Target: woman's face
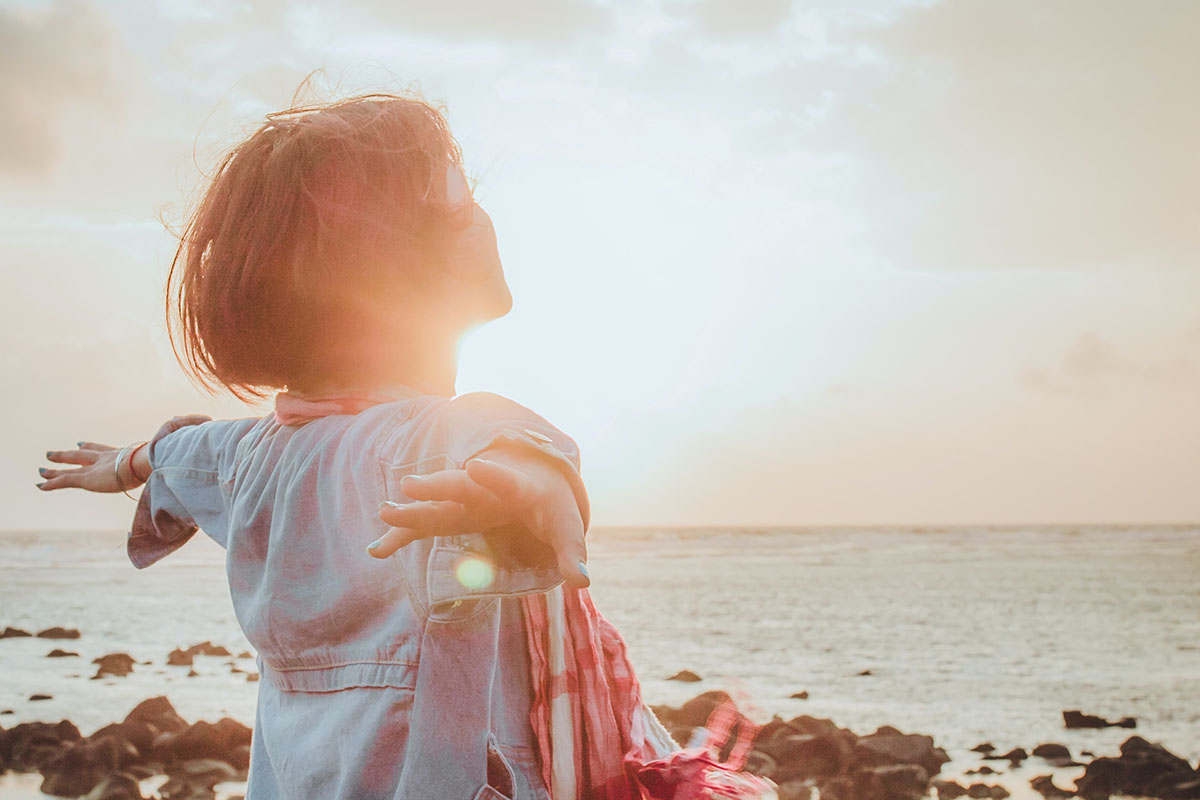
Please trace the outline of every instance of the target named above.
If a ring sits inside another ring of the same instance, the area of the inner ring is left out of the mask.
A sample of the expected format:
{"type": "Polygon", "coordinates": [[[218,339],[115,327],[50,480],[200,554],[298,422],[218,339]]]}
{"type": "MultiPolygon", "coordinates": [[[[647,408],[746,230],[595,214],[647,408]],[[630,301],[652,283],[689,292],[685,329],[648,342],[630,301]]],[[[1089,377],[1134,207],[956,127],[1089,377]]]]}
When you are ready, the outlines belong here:
{"type": "MultiPolygon", "coordinates": [[[[481,324],[505,315],[512,307],[512,297],[504,275],[492,220],[476,202],[473,206],[471,224],[459,233],[450,247],[447,262],[447,272],[455,303],[461,303],[471,326],[481,324]]],[[[456,167],[452,166],[447,171],[447,201],[453,204],[465,202],[470,195],[465,175],[456,167]]]]}

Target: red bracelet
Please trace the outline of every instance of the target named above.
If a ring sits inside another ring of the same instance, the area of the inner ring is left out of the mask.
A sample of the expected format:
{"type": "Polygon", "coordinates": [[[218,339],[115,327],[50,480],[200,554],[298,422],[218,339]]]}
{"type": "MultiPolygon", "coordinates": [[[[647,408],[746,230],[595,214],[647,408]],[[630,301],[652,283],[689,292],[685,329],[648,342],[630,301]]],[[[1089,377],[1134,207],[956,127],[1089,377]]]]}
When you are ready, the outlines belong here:
{"type": "Polygon", "coordinates": [[[128,468],[131,475],[140,483],[145,483],[149,476],[143,480],[136,472],[133,465],[135,455],[141,448],[146,446],[149,442],[143,442],[131,450],[129,455],[128,468]]]}

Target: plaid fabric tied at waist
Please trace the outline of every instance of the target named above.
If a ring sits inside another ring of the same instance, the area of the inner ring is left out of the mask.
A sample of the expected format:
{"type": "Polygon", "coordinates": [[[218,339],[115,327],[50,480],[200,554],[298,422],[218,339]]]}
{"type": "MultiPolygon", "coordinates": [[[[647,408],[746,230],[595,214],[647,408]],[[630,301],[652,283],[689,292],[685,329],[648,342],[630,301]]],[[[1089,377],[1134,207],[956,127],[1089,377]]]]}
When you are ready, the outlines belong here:
{"type": "Polygon", "coordinates": [[[531,722],[538,744],[543,776],[554,800],[772,800],[777,796],[772,782],[740,771],[757,729],[728,702],[717,707],[706,724],[708,733],[701,745],[681,750],[644,702],[623,641],[616,629],[597,612],[587,591],[561,586],[543,595],[529,595],[522,599],[529,645],[534,693],[531,722]],[[724,763],[717,756],[736,726],[738,735],[724,763]]]}

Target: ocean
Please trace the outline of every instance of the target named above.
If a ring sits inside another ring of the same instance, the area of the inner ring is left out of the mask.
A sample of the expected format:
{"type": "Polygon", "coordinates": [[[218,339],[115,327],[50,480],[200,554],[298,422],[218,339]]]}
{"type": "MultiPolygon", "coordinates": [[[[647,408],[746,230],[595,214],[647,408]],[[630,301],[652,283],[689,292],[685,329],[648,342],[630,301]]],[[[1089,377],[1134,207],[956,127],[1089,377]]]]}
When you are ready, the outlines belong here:
{"type": "MultiPolygon", "coordinates": [[[[863,735],[884,724],[929,735],[954,758],[939,777],[955,777],[981,762],[969,748],[990,741],[1001,751],[1053,741],[1101,755],[1114,754],[1129,729],[1063,730],[1061,711],[1072,708],[1111,718],[1136,716],[1138,734],[1194,762],[1200,757],[1200,527],[1054,527],[1016,528],[595,529],[588,535],[595,604],[623,633],[649,703],[677,705],[704,690],[725,689],[757,721],[803,714],[826,717],[863,735]],[[667,680],[684,668],[703,677],[697,684],[667,680]]],[[[139,572],[125,561],[122,533],[0,533],[0,625],[35,631],[57,625],[81,630],[82,639],[63,641],[23,638],[0,640],[0,713],[0,725],[71,718],[85,734],[124,715],[145,697],[165,694],[188,721],[230,716],[252,725],[256,684],[246,681],[253,659],[197,657],[195,668],[165,666],[169,650],[207,640],[237,653],[250,649],[234,618],[224,577],[222,550],[201,535],[160,564],[139,572]],[[93,680],[93,657],[126,651],[139,661],[129,677],[93,680]],[[44,658],[55,647],[78,652],[80,657],[44,658]],[[29,701],[34,693],[51,695],[51,700],[29,701]]],[[[1034,759],[986,780],[1007,786],[1017,798],[1037,798],[1027,784],[1031,775],[1054,772],[1066,786],[1080,770],[1053,770],[1034,759]]],[[[38,797],[39,775],[0,777],[0,797],[38,797]]]]}

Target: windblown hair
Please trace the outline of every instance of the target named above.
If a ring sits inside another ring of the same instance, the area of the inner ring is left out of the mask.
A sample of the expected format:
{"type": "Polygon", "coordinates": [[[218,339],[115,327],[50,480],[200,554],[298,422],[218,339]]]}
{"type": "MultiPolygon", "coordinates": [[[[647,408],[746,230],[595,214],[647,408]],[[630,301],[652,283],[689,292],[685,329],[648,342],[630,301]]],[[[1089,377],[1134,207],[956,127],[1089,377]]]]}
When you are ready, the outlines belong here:
{"type": "Polygon", "coordinates": [[[327,104],[296,107],[267,116],[265,124],[225,156],[185,227],[168,276],[166,302],[172,347],[183,368],[210,392],[224,387],[243,400],[265,396],[272,389],[308,382],[339,381],[352,386],[396,346],[384,341],[394,334],[387,303],[407,288],[421,285],[438,266],[450,235],[470,222],[471,197],[447,199],[447,169],[461,167],[461,153],[440,111],[417,99],[372,93],[327,104]]]}

